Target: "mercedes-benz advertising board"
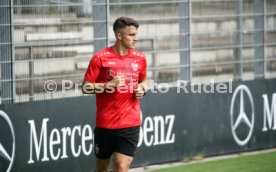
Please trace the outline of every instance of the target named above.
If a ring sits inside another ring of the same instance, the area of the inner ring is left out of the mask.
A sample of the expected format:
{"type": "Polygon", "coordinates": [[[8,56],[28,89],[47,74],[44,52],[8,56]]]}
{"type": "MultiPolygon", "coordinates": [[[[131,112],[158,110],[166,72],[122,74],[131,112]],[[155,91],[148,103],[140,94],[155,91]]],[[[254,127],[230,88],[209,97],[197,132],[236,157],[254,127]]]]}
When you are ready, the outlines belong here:
{"type": "MultiPolygon", "coordinates": [[[[209,156],[276,147],[276,79],[259,80],[238,82],[218,83],[205,85],[205,92],[200,92],[199,87],[183,82],[179,82],[176,87],[170,87],[167,92],[162,89],[158,91],[150,90],[141,101],[141,113],[143,120],[140,130],[139,148],[132,166],[140,166],[165,162],[182,160],[199,154],[209,156]]],[[[93,132],[95,125],[95,96],[82,96],[82,97],[22,103],[6,104],[0,105],[0,171],[15,172],[27,171],[32,172],[46,172],[50,171],[57,172],[63,171],[74,172],[92,172],[95,164],[93,138],[93,132]]]]}

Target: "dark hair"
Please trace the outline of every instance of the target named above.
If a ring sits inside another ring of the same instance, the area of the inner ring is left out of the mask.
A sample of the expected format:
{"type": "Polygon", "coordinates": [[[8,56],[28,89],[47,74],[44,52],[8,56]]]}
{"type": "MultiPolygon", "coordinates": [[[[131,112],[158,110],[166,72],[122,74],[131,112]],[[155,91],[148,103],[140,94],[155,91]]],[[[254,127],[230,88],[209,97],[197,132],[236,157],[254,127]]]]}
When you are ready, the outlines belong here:
{"type": "Polygon", "coordinates": [[[116,19],[113,25],[113,30],[114,32],[118,32],[119,30],[128,26],[133,26],[137,28],[139,27],[139,26],[138,22],[131,18],[125,17],[120,17],[116,19]]]}

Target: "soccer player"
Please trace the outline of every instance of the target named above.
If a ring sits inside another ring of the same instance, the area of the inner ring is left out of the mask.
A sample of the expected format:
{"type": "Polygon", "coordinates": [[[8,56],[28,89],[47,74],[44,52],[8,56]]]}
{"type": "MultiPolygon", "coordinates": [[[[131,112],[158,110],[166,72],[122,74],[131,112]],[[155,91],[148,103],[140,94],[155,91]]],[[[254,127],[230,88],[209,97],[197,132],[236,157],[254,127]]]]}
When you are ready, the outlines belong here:
{"type": "Polygon", "coordinates": [[[97,109],[96,114],[96,126],[94,132],[94,148],[96,159],[96,172],[107,172],[112,155],[113,155],[113,167],[115,172],[127,172],[133,160],[137,147],[141,122],[140,113],[140,107],[138,99],[143,97],[147,88],[146,71],[146,58],[142,53],[135,50],[134,47],[137,40],[137,32],[139,25],[134,19],[126,17],[121,17],[116,19],[113,25],[113,29],[116,40],[114,45],[103,49],[96,53],[92,58],[84,77],[83,88],[82,87],[84,93],[89,93],[96,94],[96,105],[97,109]]]}

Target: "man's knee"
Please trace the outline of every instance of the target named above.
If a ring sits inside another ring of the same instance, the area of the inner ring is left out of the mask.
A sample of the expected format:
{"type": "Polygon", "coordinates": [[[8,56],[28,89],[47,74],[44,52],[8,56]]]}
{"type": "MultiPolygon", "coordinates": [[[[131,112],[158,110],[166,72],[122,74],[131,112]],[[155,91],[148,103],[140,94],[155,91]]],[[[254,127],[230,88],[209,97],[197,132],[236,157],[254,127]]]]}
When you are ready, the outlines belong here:
{"type": "Polygon", "coordinates": [[[114,156],[114,167],[116,172],[127,172],[130,167],[131,163],[132,163],[133,157],[132,157],[119,153],[116,152],[114,156]]]}
{"type": "Polygon", "coordinates": [[[118,172],[124,172],[128,171],[129,167],[130,167],[130,163],[123,161],[118,161],[120,162],[115,162],[115,171],[118,172]]]}

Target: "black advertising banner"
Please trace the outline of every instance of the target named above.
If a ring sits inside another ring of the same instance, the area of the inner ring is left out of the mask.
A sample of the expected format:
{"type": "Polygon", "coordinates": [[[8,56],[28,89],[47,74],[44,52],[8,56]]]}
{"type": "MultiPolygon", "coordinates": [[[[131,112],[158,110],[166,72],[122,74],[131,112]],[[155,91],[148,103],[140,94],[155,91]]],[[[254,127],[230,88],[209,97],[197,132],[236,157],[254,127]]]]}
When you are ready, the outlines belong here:
{"type": "MultiPolygon", "coordinates": [[[[92,171],[94,165],[93,148],[93,118],[94,112],[93,104],[95,104],[94,97],[81,97],[83,98],[64,99],[49,101],[3,105],[1,106],[2,114],[0,135],[1,144],[6,151],[10,158],[14,159],[12,166],[11,171],[25,171],[32,172],[43,171],[47,172],[52,171],[92,171]],[[9,118],[12,123],[15,137],[14,141],[12,137],[11,127],[7,125],[7,120],[4,120],[5,113],[9,118]],[[15,150],[11,146],[13,142],[15,145],[15,150]],[[12,152],[15,151],[14,157],[12,157],[12,152]],[[3,125],[4,131],[1,129],[3,125]]],[[[9,158],[4,158],[0,156],[1,161],[0,172],[5,171],[12,162],[9,158]]]]}
{"type": "MultiPolygon", "coordinates": [[[[197,155],[209,156],[276,147],[276,79],[238,82],[215,83],[211,82],[199,85],[189,84],[183,81],[178,81],[174,88],[164,84],[157,85],[150,90],[141,102],[143,122],[140,131],[139,148],[132,166],[141,166],[150,164],[181,160],[197,155]]],[[[93,132],[95,120],[95,96],[82,96],[82,97],[45,101],[0,105],[0,171],[21,171],[36,172],[61,171],[84,172],[93,171],[95,163],[93,148],[93,132]]]]}
{"type": "Polygon", "coordinates": [[[165,91],[167,87],[160,87],[158,93],[151,93],[142,101],[143,113],[144,118],[142,128],[144,128],[143,136],[144,142],[142,150],[136,160],[145,164],[157,163],[178,160],[183,160],[197,155],[208,156],[261,149],[275,147],[276,143],[276,79],[271,80],[260,80],[241,82],[233,82],[213,84],[211,82],[205,85],[187,85],[183,82],[179,81],[176,87],[171,88],[169,92],[165,93],[159,93],[165,91]]]}

